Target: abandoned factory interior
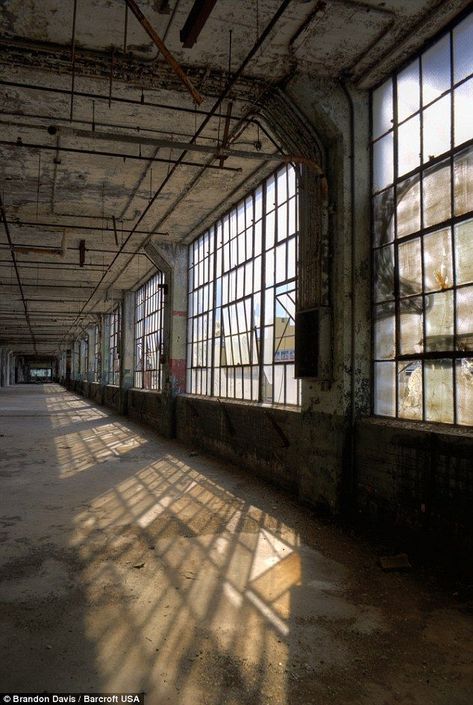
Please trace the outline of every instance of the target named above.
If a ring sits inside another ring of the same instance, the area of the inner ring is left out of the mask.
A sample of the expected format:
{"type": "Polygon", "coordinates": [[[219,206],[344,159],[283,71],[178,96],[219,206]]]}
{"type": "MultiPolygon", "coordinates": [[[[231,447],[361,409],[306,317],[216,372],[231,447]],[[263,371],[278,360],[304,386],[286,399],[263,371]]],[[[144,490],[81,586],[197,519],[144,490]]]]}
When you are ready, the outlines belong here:
{"type": "Polygon", "coordinates": [[[472,705],[473,692],[473,8],[466,0],[0,0],[0,698],[6,702],[137,702],[148,705],[472,705]]]}

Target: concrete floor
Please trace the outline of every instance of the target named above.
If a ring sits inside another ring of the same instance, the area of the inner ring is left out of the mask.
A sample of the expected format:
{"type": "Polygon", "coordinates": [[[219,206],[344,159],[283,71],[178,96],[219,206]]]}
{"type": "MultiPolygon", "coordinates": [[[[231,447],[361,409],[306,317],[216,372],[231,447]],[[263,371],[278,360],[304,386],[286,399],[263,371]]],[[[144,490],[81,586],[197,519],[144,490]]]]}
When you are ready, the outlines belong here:
{"type": "Polygon", "coordinates": [[[0,540],[1,544],[0,625],[0,690],[90,692],[145,691],[149,705],[305,705],[344,704],[471,705],[473,698],[473,624],[467,610],[412,574],[383,574],[371,549],[344,535],[339,529],[317,522],[291,500],[235,468],[194,453],[51,383],[43,386],[21,386],[0,389],[0,540]]]}

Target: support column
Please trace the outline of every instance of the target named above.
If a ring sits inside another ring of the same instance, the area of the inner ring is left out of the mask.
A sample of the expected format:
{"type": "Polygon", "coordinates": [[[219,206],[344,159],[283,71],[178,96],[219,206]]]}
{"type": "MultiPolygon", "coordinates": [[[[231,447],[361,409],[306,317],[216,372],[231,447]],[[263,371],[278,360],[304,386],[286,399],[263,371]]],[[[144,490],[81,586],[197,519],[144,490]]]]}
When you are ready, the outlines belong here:
{"type": "Polygon", "coordinates": [[[122,303],[121,316],[120,347],[120,390],[119,407],[120,413],[126,414],[127,409],[127,402],[128,390],[133,387],[134,377],[134,325],[135,303],[135,292],[126,292],[122,303]]]}

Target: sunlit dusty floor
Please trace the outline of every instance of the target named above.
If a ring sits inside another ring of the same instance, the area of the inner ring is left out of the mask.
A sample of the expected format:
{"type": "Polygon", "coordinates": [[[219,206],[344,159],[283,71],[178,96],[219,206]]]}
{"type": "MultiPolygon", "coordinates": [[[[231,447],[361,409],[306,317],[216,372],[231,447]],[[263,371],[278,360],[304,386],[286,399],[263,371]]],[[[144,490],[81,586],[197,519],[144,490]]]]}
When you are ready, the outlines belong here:
{"type": "Polygon", "coordinates": [[[0,389],[0,537],[2,581],[0,585],[0,682],[2,691],[146,691],[146,702],[155,705],[305,705],[344,704],[471,705],[473,694],[473,626],[466,610],[418,581],[415,575],[383,574],[371,549],[357,544],[334,527],[320,524],[290,499],[235,468],[195,454],[52,384],[0,389]]]}

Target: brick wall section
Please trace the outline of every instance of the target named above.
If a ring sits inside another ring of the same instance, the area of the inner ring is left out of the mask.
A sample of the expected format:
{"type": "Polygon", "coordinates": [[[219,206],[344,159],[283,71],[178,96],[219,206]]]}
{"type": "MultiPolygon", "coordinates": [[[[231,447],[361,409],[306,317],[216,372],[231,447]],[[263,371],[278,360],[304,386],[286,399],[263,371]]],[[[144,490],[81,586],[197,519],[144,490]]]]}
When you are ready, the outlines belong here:
{"type": "Polygon", "coordinates": [[[442,545],[456,544],[473,547],[473,429],[453,428],[438,425],[406,423],[371,418],[362,420],[357,425],[356,444],[358,507],[361,513],[382,525],[400,527],[433,537],[442,545]]]}

